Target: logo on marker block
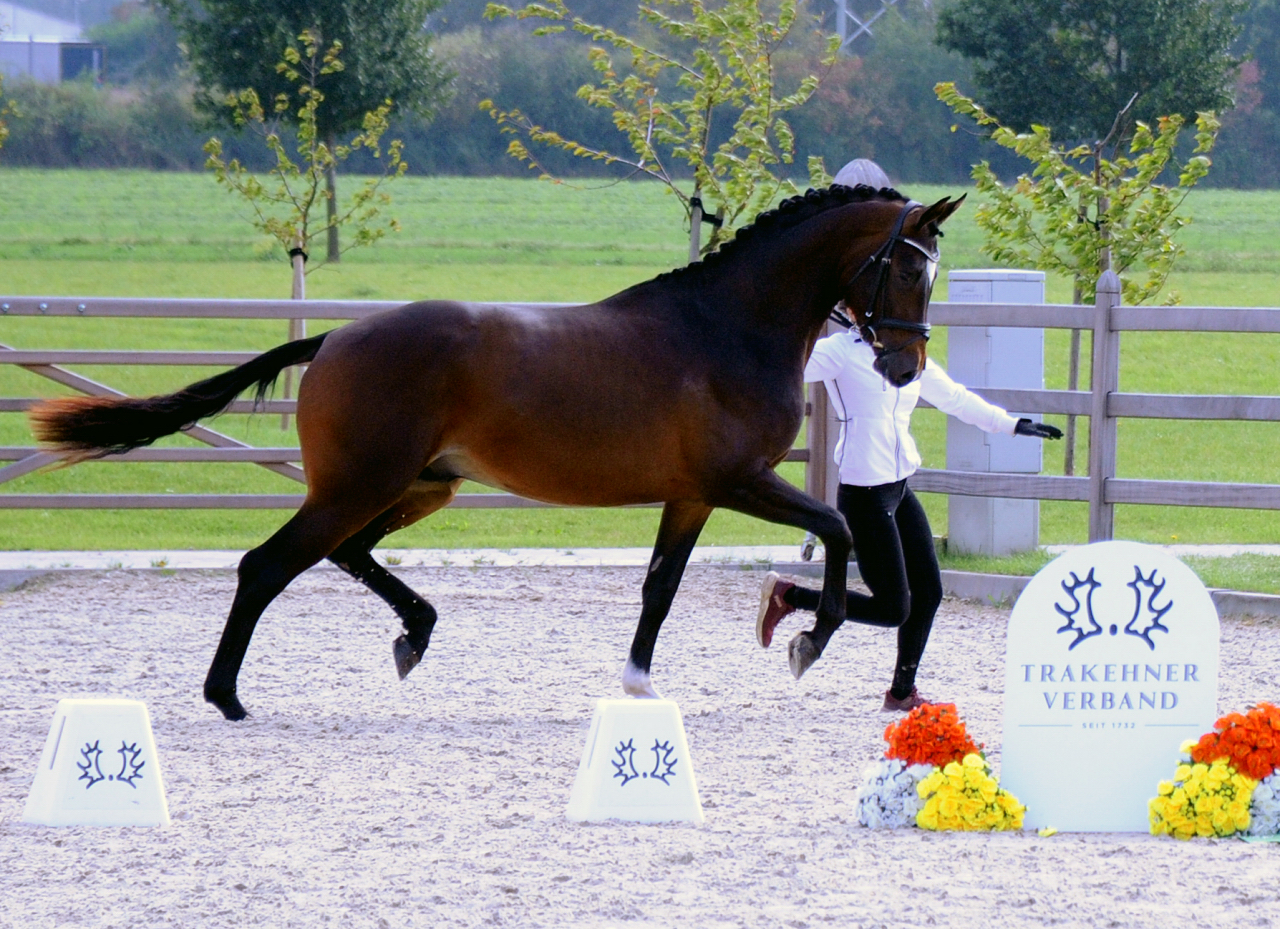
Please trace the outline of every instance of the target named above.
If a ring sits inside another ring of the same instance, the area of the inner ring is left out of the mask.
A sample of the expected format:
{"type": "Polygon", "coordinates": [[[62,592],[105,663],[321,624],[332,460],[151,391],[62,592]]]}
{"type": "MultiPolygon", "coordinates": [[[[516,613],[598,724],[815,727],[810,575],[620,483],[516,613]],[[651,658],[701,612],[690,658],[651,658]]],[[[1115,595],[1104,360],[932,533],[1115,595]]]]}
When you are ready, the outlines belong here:
{"type": "Polygon", "coordinates": [[[169,816],[155,744],[146,706],[141,701],[121,699],[62,699],[58,704],[23,815],[23,822],[46,825],[168,825],[169,816]]]}
{"type": "Polygon", "coordinates": [[[573,788],[566,817],[577,822],[613,819],[641,822],[704,821],[681,715],[673,700],[606,699],[598,700],[573,788]]]}
{"type": "Polygon", "coordinates": [[[1182,742],[1212,728],[1216,713],[1220,621],[1210,596],[1194,573],[1166,550],[1131,542],[1104,542],[1071,550],[1042,569],[1025,588],[1010,616],[1007,639],[1001,783],[1027,805],[1026,825],[1035,828],[1051,826],[1063,831],[1147,832],[1147,802],[1182,742]]]}

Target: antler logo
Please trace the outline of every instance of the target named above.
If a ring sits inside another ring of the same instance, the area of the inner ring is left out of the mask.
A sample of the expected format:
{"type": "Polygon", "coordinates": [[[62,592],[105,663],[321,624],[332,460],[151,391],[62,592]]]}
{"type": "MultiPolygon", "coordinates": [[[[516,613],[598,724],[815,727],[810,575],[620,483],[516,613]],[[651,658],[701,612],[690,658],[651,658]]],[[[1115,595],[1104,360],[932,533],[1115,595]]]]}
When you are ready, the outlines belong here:
{"type": "Polygon", "coordinates": [[[1060,604],[1055,604],[1056,611],[1067,619],[1066,624],[1055,631],[1059,633],[1068,632],[1074,633],[1075,637],[1067,649],[1072,650],[1083,641],[1094,636],[1101,634],[1103,630],[1094,617],[1092,600],[1094,592],[1103,585],[1094,578],[1094,568],[1090,568],[1088,575],[1082,581],[1075,572],[1071,572],[1071,581],[1063,580],[1061,586],[1072,602],[1068,608],[1060,604]],[[1081,609],[1082,605],[1077,593],[1081,588],[1087,588],[1083,605],[1090,628],[1083,628],[1075,622],[1081,609]]]}
{"type": "Polygon", "coordinates": [[[1145,577],[1139,567],[1135,565],[1135,579],[1127,584],[1135,593],[1135,606],[1133,616],[1125,627],[1126,634],[1133,635],[1142,639],[1147,643],[1150,649],[1154,651],[1155,645],[1150,636],[1153,631],[1161,631],[1168,633],[1169,629],[1162,624],[1161,620],[1173,606],[1173,600],[1158,608],[1153,601],[1163,590],[1167,583],[1164,579],[1157,582],[1157,572],[1153,568],[1149,577],[1145,577]],[[1143,600],[1143,589],[1149,591],[1145,604],[1143,600]],[[1134,628],[1141,618],[1144,625],[1140,628],[1134,628]]]}
{"type": "Polygon", "coordinates": [[[121,768],[119,773],[114,776],[115,781],[127,783],[131,787],[136,789],[137,785],[133,782],[142,778],[141,770],[146,762],[137,760],[141,752],[136,742],[132,746],[122,740],[121,748],[116,751],[121,757],[121,768]]]}
{"type": "MultiPolygon", "coordinates": [[[[1063,580],[1060,585],[1070,601],[1069,605],[1055,604],[1055,609],[1067,622],[1056,631],[1060,633],[1070,633],[1074,636],[1067,650],[1072,650],[1083,641],[1103,633],[1105,627],[1096,620],[1093,605],[1093,593],[1103,586],[1095,577],[1093,567],[1083,580],[1075,572],[1071,572],[1070,580],[1063,580]],[[1087,589],[1082,601],[1078,593],[1082,588],[1087,589]]],[[[1144,575],[1139,565],[1134,565],[1135,579],[1126,585],[1135,591],[1135,603],[1133,615],[1123,627],[1125,634],[1141,638],[1153,651],[1156,646],[1150,635],[1156,631],[1171,631],[1160,622],[1173,606],[1172,600],[1159,607],[1154,601],[1164,591],[1167,581],[1158,577],[1157,570],[1153,568],[1149,575],[1144,575]]],[[[1120,630],[1119,624],[1111,623],[1105,630],[1114,637],[1120,630]]]]}
{"type": "Polygon", "coordinates": [[[621,787],[640,776],[634,765],[634,759],[635,751],[632,740],[621,742],[613,749],[616,757],[611,763],[615,769],[614,778],[621,778],[621,787]]]}
{"type": "Polygon", "coordinates": [[[635,766],[635,756],[634,739],[619,742],[614,751],[615,758],[610,761],[615,770],[612,776],[621,780],[620,786],[625,786],[631,781],[637,778],[651,779],[661,781],[665,786],[670,786],[671,780],[675,775],[675,769],[679,759],[674,756],[674,748],[669,741],[660,741],[655,738],[655,744],[648,750],[653,752],[654,757],[652,770],[640,772],[635,766]]]}
{"type": "Polygon", "coordinates": [[[659,742],[655,738],[655,743],[651,750],[655,755],[653,771],[647,773],[647,776],[661,781],[666,785],[670,785],[669,778],[674,777],[674,770],[678,760],[672,757],[674,750],[669,742],[659,742]]]}
{"type": "Polygon", "coordinates": [[[76,763],[82,774],[76,780],[86,780],[86,790],[107,778],[102,774],[99,764],[102,753],[99,747],[99,740],[91,744],[86,742],[85,747],[79,751],[84,761],[76,763]]]}
{"type": "Polygon", "coordinates": [[[140,761],[141,750],[136,742],[131,745],[122,740],[121,746],[115,753],[121,755],[121,767],[118,773],[104,776],[100,766],[103,753],[100,748],[100,739],[92,743],[86,742],[85,747],[80,750],[82,761],[76,764],[81,773],[77,781],[86,781],[86,790],[103,781],[123,782],[134,789],[138,788],[135,782],[143,778],[142,770],[145,765],[145,760],[140,761]]]}

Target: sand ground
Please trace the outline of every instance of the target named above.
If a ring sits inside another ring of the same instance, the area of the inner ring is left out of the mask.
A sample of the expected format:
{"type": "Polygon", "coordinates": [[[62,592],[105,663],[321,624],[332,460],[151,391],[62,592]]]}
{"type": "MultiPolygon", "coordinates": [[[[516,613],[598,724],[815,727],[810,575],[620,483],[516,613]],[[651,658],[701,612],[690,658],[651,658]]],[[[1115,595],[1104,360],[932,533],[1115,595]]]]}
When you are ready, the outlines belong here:
{"type": "MultiPolygon", "coordinates": [[[[200,687],[235,586],[230,572],[110,572],[41,579],[0,599],[0,925],[18,927],[480,926],[799,927],[1280,925],[1280,847],[1223,840],[1182,843],[1139,835],[936,835],[917,830],[874,832],[857,826],[851,803],[862,767],[883,750],[880,698],[891,670],[893,635],[848,625],[802,682],[791,680],[781,645],[765,653],[753,643],[759,572],[691,567],[658,644],[654,682],[683,712],[706,815],[703,825],[574,824],[563,816],[595,698],[620,695],[619,675],[638,613],[642,568],[406,568],[401,576],[436,602],[442,615],[428,656],[406,682],[397,681],[389,652],[398,624],[388,608],[335,571],[313,571],[297,581],[264,615],[239,681],[252,718],[233,725],[200,700],[200,687]],[[19,822],[56,700],[89,695],[130,696],[148,702],[174,821],[163,829],[45,828],[19,822]]],[[[949,600],[940,612],[920,683],[926,695],[956,703],[998,766],[1005,612],[949,600]]],[[[1280,696],[1280,622],[1224,620],[1220,709],[1280,696]]]]}

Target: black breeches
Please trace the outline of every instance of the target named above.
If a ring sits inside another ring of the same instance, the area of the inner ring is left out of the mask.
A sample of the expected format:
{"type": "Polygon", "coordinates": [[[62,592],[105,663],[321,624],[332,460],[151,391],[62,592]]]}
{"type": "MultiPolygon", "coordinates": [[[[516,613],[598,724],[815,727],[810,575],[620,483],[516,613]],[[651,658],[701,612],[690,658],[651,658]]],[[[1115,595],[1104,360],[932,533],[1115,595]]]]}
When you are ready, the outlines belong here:
{"type": "MultiPolygon", "coordinates": [[[[871,487],[839,486],[837,504],[850,529],[859,572],[871,595],[851,591],[847,592],[847,619],[858,623],[898,629],[898,658],[893,689],[909,691],[942,597],[941,579],[930,526],[922,506],[904,481],[871,487]]],[[[817,610],[820,592],[796,586],[784,598],[799,609],[817,610]]]]}

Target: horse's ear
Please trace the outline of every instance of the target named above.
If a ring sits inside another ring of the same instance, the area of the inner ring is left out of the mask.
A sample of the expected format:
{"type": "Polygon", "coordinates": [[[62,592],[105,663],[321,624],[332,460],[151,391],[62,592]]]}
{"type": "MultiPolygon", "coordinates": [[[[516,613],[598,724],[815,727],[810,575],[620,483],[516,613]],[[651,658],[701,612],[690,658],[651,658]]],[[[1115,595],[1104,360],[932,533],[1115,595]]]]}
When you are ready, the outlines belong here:
{"type": "Polygon", "coordinates": [[[938,227],[960,207],[967,197],[967,193],[952,201],[948,196],[926,208],[921,214],[917,221],[916,228],[919,233],[935,236],[938,232],[938,227]]]}

